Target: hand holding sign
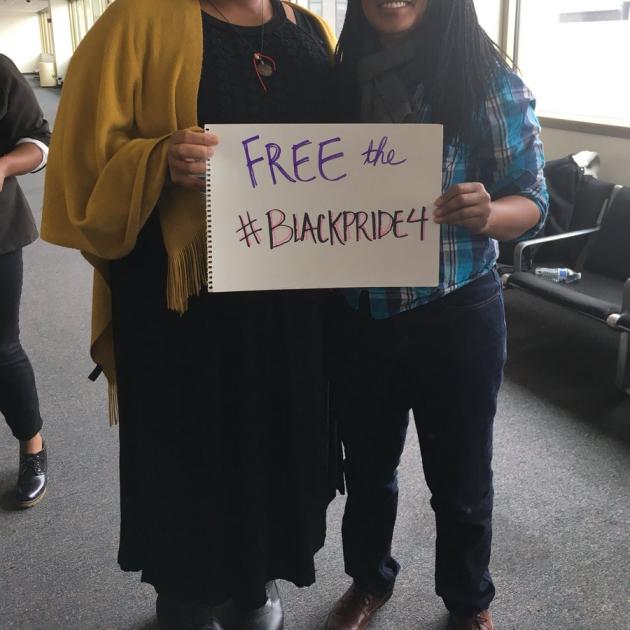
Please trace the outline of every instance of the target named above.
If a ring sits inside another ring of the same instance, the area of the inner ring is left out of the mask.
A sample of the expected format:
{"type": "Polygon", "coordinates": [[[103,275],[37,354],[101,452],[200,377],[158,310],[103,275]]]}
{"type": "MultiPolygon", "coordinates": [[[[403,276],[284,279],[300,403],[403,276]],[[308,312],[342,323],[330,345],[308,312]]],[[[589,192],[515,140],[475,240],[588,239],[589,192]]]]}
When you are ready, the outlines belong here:
{"type": "Polygon", "coordinates": [[[174,184],[187,188],[205,190],[205,182],[198,177],[206,172],[206,160],[214,155],[214,148],[218,143],[218,138],[214,134],[191,130],[184,130],[173,133],[169,140],[168,160],[170,180],[174,184]]]}
{"type": "Polygon", "coordinates": [[[466,227],[474,234],[480,234],[486,228],[491,211],[491,197],[483,184],[479,183],[461,183],[453,186],[435,201],[437,208],[434,214],[435,220],[438,224],[444,223],[466,227]]]}
{"type": "Polygon", "coordinates": [[[207,161],[206,188],[207,197],[209,290],[218,291],[359,286],[432,286],[438,283],[439,227],[430,220],[433,202],[441,190],[442,127],[434,125],[357,125],[215,125],[211,130],[221,137],[221,151],[207,161]]]}

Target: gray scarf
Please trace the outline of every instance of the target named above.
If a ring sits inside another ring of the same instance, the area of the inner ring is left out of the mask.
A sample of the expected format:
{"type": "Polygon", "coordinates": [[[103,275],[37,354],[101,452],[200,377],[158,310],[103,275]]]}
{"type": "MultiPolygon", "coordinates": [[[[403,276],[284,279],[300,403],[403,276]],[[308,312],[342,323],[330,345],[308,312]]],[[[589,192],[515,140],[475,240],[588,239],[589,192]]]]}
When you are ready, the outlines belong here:
{"type": "Polygon", "coordinates": [[[413,98],[403,78],[418,59],[420,46],[417,38],[413,37],[406,40],[394,47],[381,49],[366,55],[356,64],[357,79],[361,96],[361,104],[360,121],[365,122],[382,122],[397,123],[407,121],[417,111],[417,98],[413,98]]]}

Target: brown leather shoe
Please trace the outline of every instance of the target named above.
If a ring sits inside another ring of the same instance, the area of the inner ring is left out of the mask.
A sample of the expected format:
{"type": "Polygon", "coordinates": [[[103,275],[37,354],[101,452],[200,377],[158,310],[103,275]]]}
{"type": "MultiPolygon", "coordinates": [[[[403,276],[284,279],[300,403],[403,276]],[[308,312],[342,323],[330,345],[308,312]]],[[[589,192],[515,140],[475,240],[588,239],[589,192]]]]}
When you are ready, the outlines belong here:
{"type": "Polygon", "coordinates": [[[449,624],[447,630],[495,630],[490,610],[485,610],[467,619],[460,619],[454,616],[450,616],[449,624]]]}
{"type": "Polygon", "coordinates": [[[392,592],[382,595],[376,595],[361,591],[354,583],[348,590],[337,602],[328,616],[325,626],[325,630],[365,630],[368,626],[370,620],[374,613],[379,609],[391,598],[392,592]]]}

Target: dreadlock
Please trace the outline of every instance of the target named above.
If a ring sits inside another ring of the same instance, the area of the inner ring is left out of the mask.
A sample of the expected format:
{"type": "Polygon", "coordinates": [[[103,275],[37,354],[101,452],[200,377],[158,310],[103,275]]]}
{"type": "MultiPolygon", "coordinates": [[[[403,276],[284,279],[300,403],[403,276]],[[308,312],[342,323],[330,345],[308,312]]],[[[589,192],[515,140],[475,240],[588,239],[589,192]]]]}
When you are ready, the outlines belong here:
{"type": "MultiPolygon", "coordinates": [[[[446,137],[454,141],[468,141],[472,136],[475,122],[486,98],[491,84],[498,71],[503,68],[509,69],[506,57],[491,40],[479,24],[473,0],[429,0],[421,25],[413,35],[422,39],[422,77],[426,96],[433,112],[433,122],[444,124],[446,137]]],[[[365,49],[366,44],[376,46],[379,37],[364,15],[360,0],[349,0],[346,17],[335,54],[346,98],[354,104],[356,100],[355,68],[365,49]]]]}

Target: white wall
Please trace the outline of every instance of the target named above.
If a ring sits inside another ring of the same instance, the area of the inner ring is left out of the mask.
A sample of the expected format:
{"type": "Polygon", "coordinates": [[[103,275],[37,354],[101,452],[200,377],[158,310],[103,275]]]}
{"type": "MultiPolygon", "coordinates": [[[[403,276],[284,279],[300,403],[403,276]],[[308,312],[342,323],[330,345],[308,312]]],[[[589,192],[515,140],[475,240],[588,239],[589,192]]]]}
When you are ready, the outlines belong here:
{"type": "Polygon", "coordinates": [[[69,16],[67,0],[50,0],[50,6],[57,75],[58,78],[64,78],[71,58],[73,54],[71,28],[69,16]]]}
{"type": "Polygon", "coordinates": [[[7,14],[3,13],[0,17],[0,52],[11,58],[21,72],[30,73],[38,70],[39,56],[41,52],[41,42],[38,18],[37,14],[27,14],[23,13],[7,14]]]}
{"type": "Polygon", "coordinates": [[[546,159],[553,159],[565,156],[583,150],[591,150],[599,153],[601,161],[600,179],[623,185],[630,186],[630,139],[617,138],[613,137],[561,130],[548,128],[544,128],[542,136],[545,150],[546,159]]]}

